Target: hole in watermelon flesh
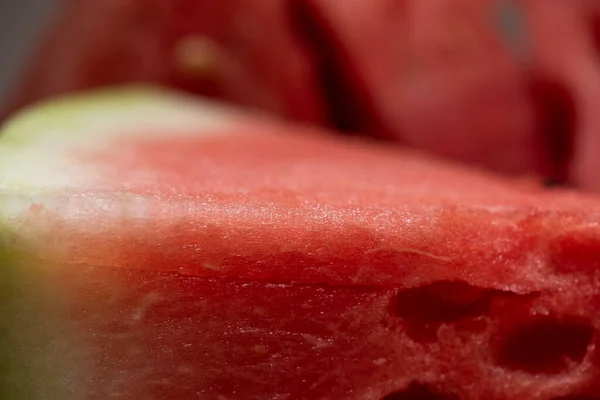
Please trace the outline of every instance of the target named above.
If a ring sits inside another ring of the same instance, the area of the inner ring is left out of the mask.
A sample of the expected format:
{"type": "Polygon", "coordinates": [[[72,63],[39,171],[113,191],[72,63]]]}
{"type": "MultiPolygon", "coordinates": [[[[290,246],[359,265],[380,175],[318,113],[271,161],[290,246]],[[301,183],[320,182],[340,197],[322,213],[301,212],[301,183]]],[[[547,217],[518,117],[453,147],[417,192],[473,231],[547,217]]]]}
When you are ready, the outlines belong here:
{"type": "Polygon", "coordinates": [[[428,386],[423,384],[413,383],[406,389],[388,394],[380,400],[458,400],[458,396],[447,394],[442,394],[432,389],[428,386]]]}
{"type": "Polygon", "coordinates": [[[438,328],[443,324],[453,324],[457,329],[473,331],[482,330],[486,328],[486,322],[483,318],[489,311],[491,303],[497,298],[507,296],[517,296],[513,293],[476,287],[464,282],[439,281],[431,284],[405,290],[396,295],[391,306],[392,313],[403,319],[403,326],[409,336],[417,342],[432,342],[436,340],[438,328]]]}
{"type": "Polygon", "coordinates": [[[530,321],[510,331],[504,338],[498,354],[498,362],[501,366],[515,370],[520,370],[532,373],[558,373],[568,368],[571,363],[581,363],[593,338],[594,330],[590,324],[579,321],[560,320],[550,316],[544,316],[530,321]]]}

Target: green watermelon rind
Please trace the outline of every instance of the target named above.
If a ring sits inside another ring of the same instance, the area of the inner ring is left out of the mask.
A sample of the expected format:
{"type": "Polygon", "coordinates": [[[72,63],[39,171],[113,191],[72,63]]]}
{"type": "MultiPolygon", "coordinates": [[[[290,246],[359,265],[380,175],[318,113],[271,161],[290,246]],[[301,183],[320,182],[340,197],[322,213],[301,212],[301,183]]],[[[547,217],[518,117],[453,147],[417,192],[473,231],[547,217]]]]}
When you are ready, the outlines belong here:
{"type": "Polygon", "coordinates": [[[76,371],[75,365],[67,366],[69,359],[67,355],[75,343],[67,340],[58,321],[60,306],[58,297],[50,294],[45,287],[43,268],[39,262],[28,256],[26,252],[16,250],[10,246],[11,235],[6,228],[0,228],[0,386],[0,400],[78,399],[80,391],[75,387],[80,383],[66,371],[76,371]]]}

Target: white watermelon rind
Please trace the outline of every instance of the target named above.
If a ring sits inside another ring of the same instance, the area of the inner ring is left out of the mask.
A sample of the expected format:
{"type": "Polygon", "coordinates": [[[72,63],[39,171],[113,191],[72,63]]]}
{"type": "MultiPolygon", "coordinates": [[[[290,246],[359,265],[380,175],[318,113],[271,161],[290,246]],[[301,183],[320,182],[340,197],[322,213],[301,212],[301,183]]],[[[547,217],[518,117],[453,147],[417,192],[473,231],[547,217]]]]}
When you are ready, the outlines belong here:
{"type": "Polygon", "coordinates": [[[115,141],[129,138],[171,135],[198,135],[224,131],[243,115],[242,111],[234,110],[219,103],[186,95],[172,90],[149,86],[125,86],[86,92],[76,93],[43,102],[25,109],[7,121],[0,129],[0,196],[12,193],[78,186],[88,180],[89,172],[83,164],[79,174],[72,161],[66,158],[64,154],[81,149],[109,149],[115,145],[115,141]]]}

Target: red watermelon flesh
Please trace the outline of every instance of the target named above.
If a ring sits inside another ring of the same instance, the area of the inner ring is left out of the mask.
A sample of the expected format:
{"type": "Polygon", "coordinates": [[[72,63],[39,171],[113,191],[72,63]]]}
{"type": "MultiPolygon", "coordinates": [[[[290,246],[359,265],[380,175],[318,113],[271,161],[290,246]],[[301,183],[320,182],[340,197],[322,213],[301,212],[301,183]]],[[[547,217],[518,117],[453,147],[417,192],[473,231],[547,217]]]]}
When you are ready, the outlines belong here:
{"type": "Polygon", "coordinates": [[[16,99],[11,100],[10,109],[14,110],[37,100],[77,90],[127,82],[148,82],[159,83],[199,94],[222,98],[291,118],[312,122],[325,122],[327,117],[317,80],[316,65],[311,52],[291,26],[285,2],[274,0],[155,0],[139,1],[105,0],[101,1],[65,0],[24,75],[16,99]]]}
{"type": "Polygon", "coordinates": [[[600,393],[600,356],[597,343],[600,326],[599,230],[600,200],[567,191],[546,192],[527,182],[512,182],[405,151],[386,149],[373,144],[337,140],[309,128],[253,116],[217,105],[154,90],[133,88],[75,96],[36,106],[7,123],[0,140],[0,208],[4,245],[0,337],[4,359],[1,392],[6,399],[388,399],[597,399],[600,393]]]}

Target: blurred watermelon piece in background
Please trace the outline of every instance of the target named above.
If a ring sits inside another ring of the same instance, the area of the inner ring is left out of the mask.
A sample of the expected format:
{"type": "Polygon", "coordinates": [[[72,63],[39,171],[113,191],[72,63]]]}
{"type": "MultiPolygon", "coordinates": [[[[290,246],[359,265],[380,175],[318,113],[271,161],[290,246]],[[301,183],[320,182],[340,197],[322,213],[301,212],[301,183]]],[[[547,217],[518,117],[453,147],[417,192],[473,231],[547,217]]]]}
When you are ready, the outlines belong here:
{"type": "Polygon", "coordinates": [[[36,57],[13,104],[20,105],[60,93],[92,87],[134,81],[156,82],[261,108],[290,118],[331,125],[344,130],[359,131],[407,143],[507,172],[537,172],[548,161],[535,152],[539,147],[531,109],[520,73],[494,28],[492,2],[464,2],[459,6],[451,2],[379,1],[356,1],[342,6],[340,2],[316,1],[202,0],[102,1],[67,0],[36,57]]]}
{"type": "Polygon", "coordinates": [[[60,3],[61,7],[48,32],[41,39],[39,49],[24,76],[13,106],[20,106],[40,99],[70,91],[128,82],[153,82],[184,89],[194,93],[223,98],[300,120],[323,122],[325,117],[315,71],[315,63],[309,50],[297,36],[288,22],[286,2],[275,0],[158,0],[130,1],[116,0],[96,1],[68,0],[60,3]]]}
{"type": "Polygon", "coordinates": [[[70,91],[128,82],[153,82],[262,109],[295,120],[331,126],[340,130],[357,132],[425,149],[440,155],[511,174],[529,174],[593,189],[597,188],[595,152],[600,146],[596,126],[597,82],[598,7],[595,1],[531,0],[434,0],[354,0],[346,2],[327,0],[194,0],[104,1],[64,0],[58,16],[52,23],[11,101],[11,110],[40,99],[70,91]]]}

